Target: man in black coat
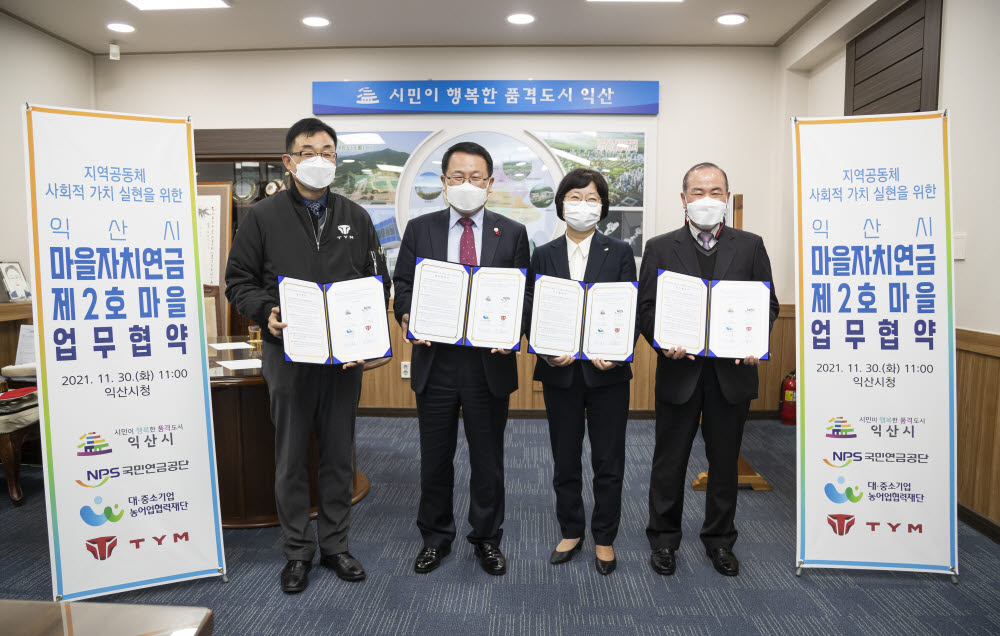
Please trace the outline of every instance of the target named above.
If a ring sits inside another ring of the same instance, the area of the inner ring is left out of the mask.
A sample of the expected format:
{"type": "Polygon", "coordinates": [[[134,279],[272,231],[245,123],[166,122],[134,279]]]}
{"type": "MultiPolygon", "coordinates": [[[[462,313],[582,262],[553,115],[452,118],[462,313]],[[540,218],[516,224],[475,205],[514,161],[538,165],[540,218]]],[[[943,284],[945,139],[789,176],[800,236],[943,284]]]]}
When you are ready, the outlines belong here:
{"type": "Polygon", "coordinates": [[[288,561],[280,575],[282,590],[289,594],[305,590],[317,542],[310,524],[308,457],[310,434],[315,432],[319,448],[318,539],[322,565],[331,568],[343,580],[358,581],[366,578],[363,567],[348,551],[347,533],[353,488],[352,453],[356,408],[361,389],[363,360],[339,365],[321,365],[291,362],[285,358],[281,337],[286,324],[281,321],[277,276],[284,276],[322,283],[382,275],[386,304],[391,290],[386,265],[372,220],[364,209],[344,197],[329,191],[336,169],[336,131],[318,119],[308,118],[293,124],[286,136],[286,152],[282,161],[293,177],[291,187],[257,203],[240,223],[233,242],[226,271],[227,297],[241,314],[263,326],[262,373],[269,389],[271,419],[275,428],[275,494],[277,513],[283,530],[285,555],[288,561]]]}
{"type": "MultiPolygon", "coordinates": [[[[453,509],[454,467],[459,409],[461,408],[470,457],[470,503],[468,517],[472,529],[467,536],[484,571],[498,576],[506,573],[506,560],[499,547],[504,511],[503,437],[506,424],[510,394],[517,389],[516,357],[509,351],[430,343],[421,340],[412,343],[411,386],[416,395],[421,451],[421,493],[417,521],[424,544],[414,563],[416,573],[430,573],[449,552],[456,533],[453,509]]],[[[394,271],[394,311],[405,335],[407,331],[417,257],[480,266],[528,268],[529,250],[525,226],[485,209],[485,202],[492,189],[493,159],[481,145],[463,141],[446,150],[442,160],[442,181],[450,208],[411,219],[406,226],[394,271]]]]}
{"type": "MultiPolygon", "coordinates": [[[[700,536],[715,569],[725,576],[737,576],[740,565],[732,550],[738,534],[734,522],[737,498],[738,460],[744,423],[748,416],[750,401],[758,396],[757,358],[751,357],[742,360],[696,357],[683,349],[657,350],[655,394],[656,436],[649,495],[649,520],[646,532],[652,550],[651,565],[658,574],[672,575],[676,568],[676,552],[681,540],[681,524],[688,458],[700,421],[709,464],[705,519],[700,536]]],[[[724,226],[724,214],[729,195],[728,178],[722,169],[708,162],[693,166],[683,178],[681,198],[686,214],[685,226],[647,241],[641,266],[638,308],[641,333],[653,343],[658,270],[666,270],[713,280],[765,281],[771,284],[770,327],[776,319],[779,307],[771,277],[770,261],[760,236],[724,226]]]]}

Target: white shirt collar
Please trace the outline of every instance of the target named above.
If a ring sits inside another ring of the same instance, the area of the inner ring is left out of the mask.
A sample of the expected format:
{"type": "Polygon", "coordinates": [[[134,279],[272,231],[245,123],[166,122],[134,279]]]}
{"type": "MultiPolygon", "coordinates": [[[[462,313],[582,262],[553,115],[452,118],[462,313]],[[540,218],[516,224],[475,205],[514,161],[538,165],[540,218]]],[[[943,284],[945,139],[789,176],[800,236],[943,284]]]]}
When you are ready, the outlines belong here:
{"type": "MultiPolygon", "coordinates": [[[[708,231],[712,236],[710,240],[710,247],[715,245],[721,230],[723,224],[721,223],[716,225],[708,231]]],[[[686,222],[694,239],[700,243],[700,239],[698,235],[703,231],[691,222],[686,222]]]]}
{"type": "Polygon", "coordinates": [[[566,237],[569,255],[572,255],[578,247],[581,251],[582,255],[585,261],[589,256],[590,248],[593,238],[596,233],[596,230],[585,239],[579,243],[577,243],[571,239],[570,239],[568,235],[566,237]]]}
{"type": "MultiPolygon", "coordinates": [[[[485,208],[481,208],[480,210],[470,217],[473,221],[473,227],[482,228],[485,208]]],[[[453,227],[459,224],[459,219],[464,216],[454,209],[450,207],[450,222],[449,227],[453,227]]]]}

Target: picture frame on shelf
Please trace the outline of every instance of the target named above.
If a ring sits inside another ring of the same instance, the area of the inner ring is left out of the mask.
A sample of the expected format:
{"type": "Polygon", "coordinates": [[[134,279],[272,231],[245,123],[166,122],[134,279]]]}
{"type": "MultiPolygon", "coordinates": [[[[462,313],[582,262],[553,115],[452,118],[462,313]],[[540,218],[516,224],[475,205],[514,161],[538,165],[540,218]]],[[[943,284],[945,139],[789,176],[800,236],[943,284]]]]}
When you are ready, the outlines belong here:
{"type": "Polygon", "coordinates": [[[23,273],[20,264],[16,262],[0,262],[0,285],[2,285],[2,290],[0,290],[0,302],[30,302],[31,298],[31,291],[30,286],[23,273]]]}

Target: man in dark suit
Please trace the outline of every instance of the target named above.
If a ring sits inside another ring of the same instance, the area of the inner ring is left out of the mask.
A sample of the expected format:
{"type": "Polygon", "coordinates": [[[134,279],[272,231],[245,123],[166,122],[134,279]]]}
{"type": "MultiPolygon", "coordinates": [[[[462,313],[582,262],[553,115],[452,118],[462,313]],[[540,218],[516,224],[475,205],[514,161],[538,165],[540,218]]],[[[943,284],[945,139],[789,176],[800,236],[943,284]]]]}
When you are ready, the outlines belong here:
{"type": "MultiPolygon", "coordinates": [[[[737,499],[739,450],[750,401],[758,396],[757,358],[751,357],[741,360],[695,357],[683,349],[657,350],[655,395],[656,435],[649,494],[649,523],[646,531],[652,551],[650,564],[657,573],[670,576],[676,569],[676,551],[681,541],[681,524],[687,465],[693,440],[700,422],[709,464],[705,519],[700,536],[716,570],[727,577],[739,574],[739,563],[732,550],[738,534],[734,522],[737,499]]],[[[650,343],[653,339],[658,269],[709,279],[771,281],[770,261],[760,236],[724,226],[724,214],[729,195],[728,178],[722,169],[708,162],[693,166],[683,178],[681,198],[687,220],[683,227],[648,241],[641,266],[638,308],[641,331],[650,343]]],[[[776,320],[779,305],[771,283],[770,326],[776,320]]]]}
{"type": "MultiPolygon", "coordinates": [[[[510,351],[428,343],[422,340],[413,342],[411,386],[416,395],[421,449],[421,493],[417,521],[424,542],[413,567],[417,573],[430,573],[450,551],[456,532],[453,510],[454,468],[459,409],[461,408],[470,457],[470,503],[468,517],[472,529],[467,536],[484,571],[498,576],[506,573],[506,560],[500,549],[504,511],[503,441],[510,394],[517,389],[516,359],[510,351]]],[[[395,289],[394,310],[403,332],[407,333],[415,267],[417,257],[480,266],[528,268],[529,251],[526,227],[484,208],[493,184],[493,161],[486,149],[473,142],[460,142],[447,149],[442,159],[442,181],[450,208],[411,219],[407,224],[399,251],[393,280],[395,289]]]]}

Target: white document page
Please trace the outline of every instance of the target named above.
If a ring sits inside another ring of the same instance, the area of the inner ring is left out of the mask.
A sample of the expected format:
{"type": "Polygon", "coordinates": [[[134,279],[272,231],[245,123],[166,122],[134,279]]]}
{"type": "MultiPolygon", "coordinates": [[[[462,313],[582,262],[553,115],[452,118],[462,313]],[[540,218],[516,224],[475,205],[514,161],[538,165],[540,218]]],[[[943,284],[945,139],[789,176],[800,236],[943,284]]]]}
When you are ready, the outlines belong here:
{"type": "Polygon", "coordinates": [[[261,368],[262,366],[262,359],[241,359],[243,360],[219,361],[217,364],[230,370],[239,370],[261,368]]]}
{"type": "Polygon", "coordinates": [[[766,357],[769,349],[769,312],[770,290],[765,283],[758,281],[731,281],[723,280],[714,282],[711,292],[711,316],[708,341],[711,356],[726,358],[766,357]]]}
{"type": "Polygon", "coordinates": [[[467,344],[476,347],[509,349],[518,349],[521,337],[521,327],[526,279],[525,273],[516,268],[502,268],[484,267],[476,269],[473,275],[469,307],[467,334],[467,344]]]}
{"type": "Polygon", "coordinates": [[[246,342],[234,342],[232,343],[209,343],[209,347],[218,350],[227,350],[250,349],[254,347],[246,342]]]}
{"type": "Polygon", "coordinates": [[[322,364],[327,363],[330,357],[323,289],[316,283],[285,277],[279,284],[280,313],[281,321],[289,325],[283,330],[282,337],[285,355],[294,362],[304,362],[322,364]]]}
{"type": "Polygon", "coordinates": [[[333,362],[338,363],[359,361],[385,357],[391,346],[382,283],[375,277],[360,278],[331,284],[326,291],[333,362]]]}
{"type": "Polygon", "coordinates": [[[465,311],[467,302],[469,273],[465,265],[428,259],[422,259],[415,267],[408,328],[414,339],[453,344],[460,344],[464,337],[465,311]]]}
{"type": "Polygon", "coordinates": [[[19,331],[19,335],[14,364],[18,365],[35,364],[35,330],[34,325],[21,325],[19,331]]]}
{"type": "Polygon", "coordinates": [[[535,280],[529,339],[532,352],[542,355],[560,356],[565,355],[577,356],[580,350],[582,319],[585,294],[583,285],[577,281],[542,275],[535,280]]]}
{"type": "Polygon", "coordinates": [[[658,277],[655,311],[654,336],[655,345],[662,350],[680,346],[692,354],[703,354],[706,339],[707,299],[707,287],[703,279],[664,270],[658,277]]]}
{"type": "Polygon", "coordinates": [[[587,295],[584,328],[584,337],[582,354],[588,359],[600,358],[606,361],[626,361],[631,359],[634,349],[637,299],[638,291],[636,286],[630,282],[591,283],[587,295]]]}

